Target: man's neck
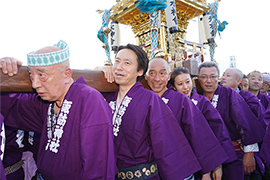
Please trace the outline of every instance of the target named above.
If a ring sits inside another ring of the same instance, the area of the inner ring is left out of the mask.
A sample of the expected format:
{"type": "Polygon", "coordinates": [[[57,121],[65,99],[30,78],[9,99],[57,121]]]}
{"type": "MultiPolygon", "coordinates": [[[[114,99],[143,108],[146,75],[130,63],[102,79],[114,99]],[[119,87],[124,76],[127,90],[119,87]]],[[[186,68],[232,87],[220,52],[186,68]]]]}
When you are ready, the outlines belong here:
{"type": "Polygon", "coordinates": [[[166,92],[168,88],[166,87],[161,91],[156,93],[161,97],[162,97],[162,95],[166,92]]]}
{"type": "Polygon", "coordinates": [[[250,92],[256,96],[258,95],[259,91],[255,90],[253,90],[249,89],[250,92]]]}
{"type": "Polygon", "coordinates": [[[261,90],[261,93],[267,95],[267,91],[263,92],[261,90]]]}
{"type": "Polygon", "coordinates": [[[211,100],[213,98],[214,94],[214,91],[213,93],[203,92],[203,95],[209,100],[211,100]]]}
{"type": "Polygon", "coordinates": [[[66,90],[62,92],[64,93],[60,96],[62,97],[57,98],[59,99],[55,101],[55,110],[58,115],[59,113],[59,112],[62,106],[62,104],[66,95],[69,90],[70,86],[73,84],[74,80],[72,78],[69,83],[67,85],[65,89],[66,90]]]}
{"type": "Polygon", "coordinates": [[[130,85],[119,85],[119,89],[117,97],[117,104],[121,104],[122,101],[124,97],[127,93],[136,83],[137,82],[134,83],[130,85]]]}

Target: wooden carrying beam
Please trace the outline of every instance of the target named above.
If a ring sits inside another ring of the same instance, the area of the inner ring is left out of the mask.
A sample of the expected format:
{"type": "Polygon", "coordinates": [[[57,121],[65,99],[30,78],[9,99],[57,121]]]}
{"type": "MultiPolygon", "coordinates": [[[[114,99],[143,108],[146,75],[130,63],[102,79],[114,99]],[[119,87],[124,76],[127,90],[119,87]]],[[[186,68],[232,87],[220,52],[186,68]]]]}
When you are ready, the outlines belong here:
{"type": "MultiPolygon", "coordinates": [[[[21,66],[23,67],[20,67],[17,74],[11,77],[7,75],[4,75],[1,71],[1,80],[0,82],[1,92],[34,92],[31,85],[31,81],[30,80],[28,71],[26,66],[21,66]]],[[[85,70],[78,70],[72,69],[73,75],[73,79],[75,80],[82,76],[83,76],[88,85],[102,92],[114,92],[118,90],[118,86],[114,83],[108,83],[104,77],[104,76],[103,72],[99,71],[85,70]]]]}
{"type": "MultiPolygon", "coordinates": [[[[19,67],[18,73],[15,75],[11,77],[2,73],[2,71],[1,70],[0,84],[0,88],[1,92],[34,92],[31,85],[31,81],[30,80],[26,65],[21,67],[19,67]]],[[[104,76],[103,72],[99,71],[87,70],[78,70],[74,69],[72,70],[73,74],[73,79],[75,80],[83,76],[87,84],[101,92],[114,92],[118,90],[118,86],[114,83],[108,83],[104,77],[104,76]]],[[[147,87],[146,81],[144,79],[141,81],[145,88],[146,87],[147,87]]]]}

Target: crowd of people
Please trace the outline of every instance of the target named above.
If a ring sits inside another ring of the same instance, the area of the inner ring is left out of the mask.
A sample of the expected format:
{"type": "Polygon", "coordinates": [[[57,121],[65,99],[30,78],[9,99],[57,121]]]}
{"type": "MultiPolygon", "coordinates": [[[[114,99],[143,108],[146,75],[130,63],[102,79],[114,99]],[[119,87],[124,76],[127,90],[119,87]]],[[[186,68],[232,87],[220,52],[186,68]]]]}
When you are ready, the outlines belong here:
{"type": "MultiPolygon", "coordinates": [[[[130,44],[118,48],[113,66],[98,67],[94,70],[101,70],[109,83],[115,82],[119,88],[118,92],[102,93],[87,85],[83,77],[73,81],[72,76],[72,71],[69,66],[69,45],[63,41],[59,41],[56,45],[42,48],[27,55],[28,69],[34,93],[1,93],[1,123],[5,130],[5,136],[1,132],[1,138],[6,137],[5,150],[1,148],[0,155],[3,155],[0,179],[41,179],[50,180],[69,179],[73,180],[78,179],[135,179],[190,180],[194,179],[211,180],[263,180],[270,179],[270,131],[268,127],[270,118],[270,75],[256,71],[250,72],[246,77],[239,69],[229,68],[221,75],[217,64],[213,62],[204,62],[199,65],[199,74],[196,78],[192,77],[188,69],[184,67],[178,67],[172,70],[166,59],[158,57],[149,60],[143,49],[138,46],[130,44]],[[149,88],[144,88],[140,81],[144,78],[149,88]],[[195,88],[194,80],[199,82],[200,87],[195,88]]],[[[0,59],[0,67],[4,74],[11,76],[17,73],[21,62],[14,58],[6,57],[0,59]]]]}

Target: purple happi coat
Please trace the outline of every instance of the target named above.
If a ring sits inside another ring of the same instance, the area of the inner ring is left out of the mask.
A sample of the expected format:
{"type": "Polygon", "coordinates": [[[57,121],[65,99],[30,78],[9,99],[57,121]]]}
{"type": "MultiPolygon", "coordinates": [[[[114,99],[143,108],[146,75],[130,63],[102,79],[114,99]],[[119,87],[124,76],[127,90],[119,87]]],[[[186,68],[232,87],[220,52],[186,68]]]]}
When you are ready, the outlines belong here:
{"type": "Polygon", "coordinates": [[[228,157],[228,159],[225,163],[231,162],[237,159],[234,149],[232,145],[231,139],[225,124],[222,118],[219,113],[207,98],[202,95],[198,94],[195,88],[194,87],[191,97],[192,102],[199,108],[201,112],[204,116],[215,135],[226,153],[228,157]]]}
{"type": "Polygon", "coordinates": [[[268,127],[266,131],[264,139],[261,147],[260,152],[259,154],[261,158],[267,162],[267,164],[270,164],[270,128],[268,127]]]}
{"type": "Polygon", "coordinates": [[[214,94],[214,95],[211,101],[214,106],[219,112],[225,123],[230,134],[232,139],[241,139],[242,145],[248,145],[256,143],[262,141],[264,136],[265,131],[258,121],[255,115],[250,109],[245,101],[235,90],[231,88],[217,85],[218,87],[214,94]]]}
{"type": "Polygon", "coordinates": [[[264,115],[265,111],[263,106],[260,102],[258,98],[255,95],[248,91],[240,90],[238,88],[239,93],[246,102],[249,107],[255,115],[258,120],[263,128],[266,129],[267,124],[266,126],[267,121],[264,119],[264,115]]]}
{"type": "Polygon", "coordinates": [[[259,91],[257,96],[260,101],[264,107],[266,109],[270,108],[270,97],[262,93],[260,92],[262,91],[259,91]]]}
{"type": "Polygon", "coordinates": [[[174,114],[177,120],[192,148],[202,168],[200,173],[204,174],[211,171],[220,165],[228,159],[228,158],[212,131],[207,122],[198,108],[192,103],[188,97],[181,93],[174,91],[172,86],[170,84],[168,88],[162,96],[162,100],[168,105],[174,114]]]}
{"type": "Polygon", "coordinates": [[[100,93],[86,84],[83,78],[80,78],[72,84],[64,99],[60,112],[53,129],[50,115],[53,102],[52,104],[41,100],[36,94],[6,94],[1,96],[1,101],[2,105],[1,110],[5,118],[5,123],[8,125],[30,131],[41,132],[41,136],[37,164],[43,178],[52,180],[65,179],[75,180],[78,179],[114,179],[116,172],[113,142],[112,120],[111,111],[108,104],[100,93]]]}
{"type": "MultiPolygon", "coordinates": [[[[235,90],[229,87],[219,86],[219,84],[211,100],[213,106],[217,109],[221,116],[227,128],[232,140],[236,140],[241,139],[241,143],[246,146],[246,145],[250,145],[262,141],[264,136],[265,130],[260,124],[258,120],[245,101],[235,90]]],[[[244,153],[242,151],[238,150],[235,152],[237,156],[237,160],[231,163],[225,164],[223,167],[223,180],[235,180],[244,179],[243,158],[244,153]]]]}
{"type": "Polygon", "coordinates": [[[269,126],[270,122],[270,107],[268,108],[264,111],[264,120],[266,125],[269,126]]]}
{"type": "Polygon", "coordinates": [[[269,125],[270,121],[270,96],[263,94],[260,90],[257,96],[259,100],[264,108],[264,120],[267,126],[269,125]]]}
{"type": "MultiPolygon", "coordinates": [[[[147,164],[155,160],[158,168],[159,174],[150,179],[163,179],[170,180],[183,179],[201,169],[200,166],[187,140],[170,109],[168,108],[157,94],[144,88],[140,82],[137,82],[126,94],[117,112],[114,125],[115,143],[117,158],[117,165],[120,169],[142,164],[147,164]]],[[[104,94],[112,109],[113,114],[116,110],[116,101],[118,92],[114,93],[104,94]]]]}
{"type": "MultiPolygon", "coordinates": [[[[252,111],[263,128],[266,129],[267,125],[266,124],[267,121],[265,121],[264,116],[264,108],[257,97],[253,94],[251,92],[242,90],[243,89],[238,88],[236,91],[240,94],[247,104],[252,111]]],[[[252,173],[259,174],[264,174],[265,170],[263,162],[260,158],[258,152],[254,152],[254,156],[256,161],[256,170],[252,173]]],[[[247,175],[249,175],[248,173],[247,175]]],[[[244,153],[243,154],[244,156],[244,153]]]]}
{"type": "MultiPolygon", "coordinates": [[[[1,158],[0,160],[0,180],[6,180],[6,178],[3,165],[1,158]]],[[[5,126],[3,124],[4,118],[0,112],[0,127],[1,131],[0,129],[0,134],[2,133],[2,126],[5,126]]],[[[2,138],[4,138],[0,135],[0,148],[2,145],[2,138]]],[[[0,149],[0,156],[1,156],[3,152],[1,151],[1,147],[0,149]]]]}
{"type": "MultiPolygon", "coordinates": [[[[5,152],[3,162],[4,168],[8,167],[16,163],[22,159],[22,155],[24,150],[24,146],[23,142],[24,132],[23,130],[18,130],[18,128],[14,128],[9,126],[5,126],[6,141],[5,146],[5,152]]],[[[7,179],[12,179],[23,180],[24,178],[24,172],[22,167],[20,167],[17,171],[6,175],[7,179]]]]}

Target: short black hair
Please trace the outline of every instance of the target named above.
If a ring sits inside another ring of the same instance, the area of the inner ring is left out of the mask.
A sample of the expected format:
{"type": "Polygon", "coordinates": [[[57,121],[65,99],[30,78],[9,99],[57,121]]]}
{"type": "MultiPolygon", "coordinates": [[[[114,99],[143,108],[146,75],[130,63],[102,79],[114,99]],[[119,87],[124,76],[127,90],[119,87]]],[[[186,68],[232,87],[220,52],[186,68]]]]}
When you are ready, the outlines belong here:
{"type": "Polygon", "coordinates": [[[219,76],[220,74],[220,73],[218,65],[215,63],[210,61],[208,62],[204,62],[200,64],[198,68],[198,72],[200,73],[201,68],[206,68],[215,67],[217,69],[218,73],[219,76]]]}
{"type": "Polygon", "coordinates": [[[259,73],[263,76],[261,72],[256,70],[255,70],[251,72],[246,76],[249,78],[250,78],[251,74],[254,73],[259,73]]]}
{"type": "Polygon", "coordinates": [[[142,68],[143,70],[143,75],[137,77],[137,81],[140,81],[144,76],[147,71],[148,67],[148,62],[149,60],[146,52],[139,46],[131,44],[128,44],[124,46],[119,46],[117,53],[118,52],[123,49],[129,49],[133,51],[137,56],[137,60],[138,64],[137,72],[141,70],[142,68]]]}
{"type": "Polygon", "coordinates": [[[178,67],[174,69],[173,70],[171,74],[171,76],[169,82],[173,87],[174,85],[175,79],[178,75],[183,74],[189,74],[190,76],[190,72],[189,69],[188,69],[184,67],[178,67]]]}

